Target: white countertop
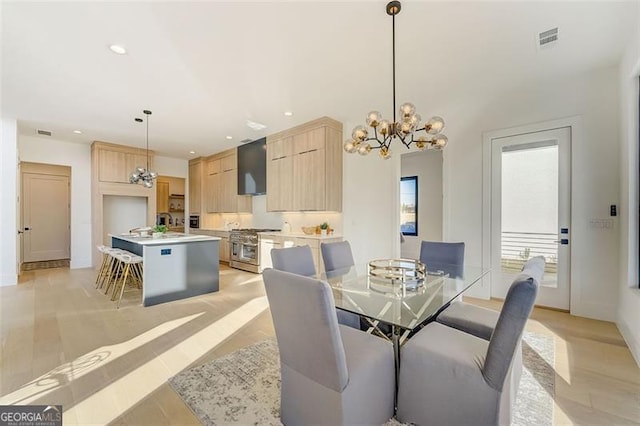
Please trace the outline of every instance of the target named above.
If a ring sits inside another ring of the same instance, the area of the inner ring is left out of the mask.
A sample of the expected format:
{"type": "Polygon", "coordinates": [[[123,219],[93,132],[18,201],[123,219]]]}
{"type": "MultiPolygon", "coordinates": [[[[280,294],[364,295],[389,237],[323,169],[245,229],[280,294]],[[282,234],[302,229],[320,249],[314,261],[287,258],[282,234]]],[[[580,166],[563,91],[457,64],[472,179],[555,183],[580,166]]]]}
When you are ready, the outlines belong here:
{"type": "Polygon", "coordinates": [[[317,234],[310,234],[312,235],[301,233],[296,233],[272,232],[261,232],[258,234],[265,236],[280,236],[286,238],[302,238],[322,240],[327,239],[342,238],[342,236],[338,234],[323,235],[317,234]]]}
{"type": "Polygon", "coordinates": [[[109,234],[110,237],[114,237],[131,243],[143,245],[179,244],[186,243],[204,241],[216,241],[222,238],[205,235],[184,234],[184,233],[167,232],[161,238],[154,238],[151,236],[136,236],[128,234],[109,234]]]}

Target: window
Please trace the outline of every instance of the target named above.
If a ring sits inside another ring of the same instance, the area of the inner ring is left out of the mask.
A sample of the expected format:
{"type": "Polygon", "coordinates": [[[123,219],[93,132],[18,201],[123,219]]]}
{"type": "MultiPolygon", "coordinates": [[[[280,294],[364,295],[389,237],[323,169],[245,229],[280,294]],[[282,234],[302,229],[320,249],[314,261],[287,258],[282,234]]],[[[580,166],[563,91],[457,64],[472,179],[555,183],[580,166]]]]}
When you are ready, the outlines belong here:
{"type": "Polygon", "coordinates": [[[418,236],[418,178],[417,176],[401,177],[400,193],[401,207],[401,231],[403,235],[412,236],[418,236]]]}

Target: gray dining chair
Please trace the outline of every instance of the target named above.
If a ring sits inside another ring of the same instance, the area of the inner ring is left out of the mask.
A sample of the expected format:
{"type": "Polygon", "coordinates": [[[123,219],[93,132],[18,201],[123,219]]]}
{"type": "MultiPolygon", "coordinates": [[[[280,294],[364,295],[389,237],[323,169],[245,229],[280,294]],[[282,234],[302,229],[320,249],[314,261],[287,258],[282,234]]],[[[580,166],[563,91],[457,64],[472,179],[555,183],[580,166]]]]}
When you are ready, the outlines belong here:
{"type": "Polygon", "coordinates": [[[465,242],[448,242],[422,241],[420,252],[420,261],[426,265],[428,271],[442,271],[448,274],[452,277],[459,277],[463,275],[465,242]]]}
{"type": "Polygon", "coordinates": [[[382,425],[394,415],[395,370],[392,344],[382,339],[338,324],[332,291],[328,283],[319,280],[269,268],[262,272],[280,353],[281,381],[281,420],[284,425],[304,425],[311,424],[334,425],[382,425]]]}
{"type": "Polygon", "coordinates": [[[401,353],[397,419],[403,423],[445,425],[494,425],[510,423],[512,406],[515,400],[510,377],[516,350],[520,344],[525,325],[533,307],[538,289],[538,282],[531,276],[523,273],[517,277],[510,287],[493,333],[488,341],[436,322],[430,323],[405,344],[401,353]]]}
{"type": "MultiPolygon", "coordinates": [[[[330,243],[321,243],[320,246],[326,275],[329,276],[333,273],[338,273],[342,271],[346,271],[355,264],[350,245],[348,241],[330,243]]],[[[361,328],[361,324],[359,315],[337,309],[339,323],[348,326],[359,329],[361,328]]]]}
{"type": "MultiPolygon", "coordinates": [[[[489,340],[498,320],[499,313],[493,310],[480,307],[462,302],[454,302],[437,316],[436,321],[443,324],[460,330],[485,340],[489,340]]],[[[542,280],[545,267],[545,260],[543,256],[537,256],[531,258],[525,262],[522,268],[521,274],[525,274],[530,276],[539,284],[542,280]]]]}
{"type": "MultiPolygon", "coordinates": [[[[271,250],[272,265],[274,269],[288,272],[309,277],[317,275],[314,263],[313,256],[311,249],[308,245],[303,246],[298,246],[275,249],[271,250]]],[[[358,316],[351,313],[336,309],[339,323],[351,327],[358,329],[360,328],[360,321],[358,316]]]]}

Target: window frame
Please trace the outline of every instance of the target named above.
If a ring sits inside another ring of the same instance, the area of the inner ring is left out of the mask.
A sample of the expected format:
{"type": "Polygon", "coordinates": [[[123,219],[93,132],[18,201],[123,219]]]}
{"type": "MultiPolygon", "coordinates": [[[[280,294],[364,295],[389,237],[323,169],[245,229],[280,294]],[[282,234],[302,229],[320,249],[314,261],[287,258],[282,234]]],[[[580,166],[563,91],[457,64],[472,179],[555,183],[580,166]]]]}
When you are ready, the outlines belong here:
{"type": "MultiPolygon", "coordinates": [[[[402,231],[402,223],[400,223],[401,230],[400,230],[403,236],[418,236],[419,234],[418,214],[419,210],[419,196],[418,175],[412,176],[405,176],[401,177],[401,186],[403,181],[413,181],[415,190],[415,232],[406,232],[402,231]]],[[[402,216],[402,190],[400,196],[401,200],[400,205],[400,213],[402,216]]]]}

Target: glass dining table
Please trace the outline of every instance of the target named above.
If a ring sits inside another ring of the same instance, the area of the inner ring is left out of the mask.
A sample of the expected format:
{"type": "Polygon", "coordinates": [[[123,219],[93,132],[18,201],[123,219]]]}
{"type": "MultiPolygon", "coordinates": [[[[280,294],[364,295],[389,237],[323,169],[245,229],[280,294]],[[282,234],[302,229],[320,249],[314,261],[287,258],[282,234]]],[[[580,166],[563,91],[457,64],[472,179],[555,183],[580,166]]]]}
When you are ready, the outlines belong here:
{"type": "Polygon", "coordinates": [[[424,276],[408,279],[403,282],[389,280],[370,272],[369,263],[326,273],[319,274],[318,278],[328,282],[332,289],[336,308],[359,315],[367,320],[371,327],[367,330],[390,340],[393,344],[396,375],[396,389],[400,362],[400,347],[409,337],[423,325],[431,321],[453,301],[481,279],[490,270],[475,266],[446,265],[440,264],[435,270],[429,270],[429,265],[424,276]],[[389,332],[381,331],[380,323],[387,325],[389,332]]]}

